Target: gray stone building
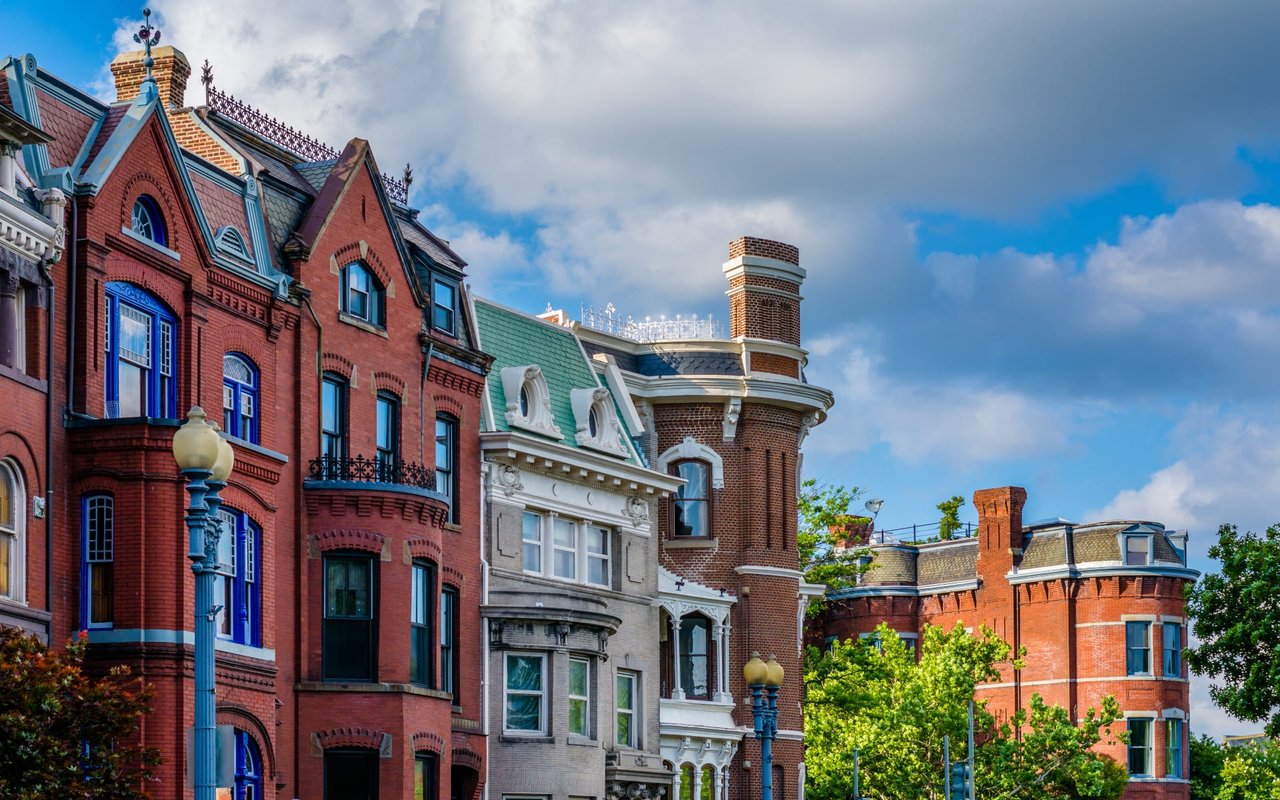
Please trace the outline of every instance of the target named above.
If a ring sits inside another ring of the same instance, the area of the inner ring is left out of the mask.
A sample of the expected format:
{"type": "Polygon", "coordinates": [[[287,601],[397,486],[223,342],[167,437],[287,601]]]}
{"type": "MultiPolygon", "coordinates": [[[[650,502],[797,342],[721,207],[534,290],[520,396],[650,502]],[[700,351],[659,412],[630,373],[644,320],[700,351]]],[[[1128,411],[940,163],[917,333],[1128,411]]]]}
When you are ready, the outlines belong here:
{"type": "Polygon", "coordinates": [[[671,793],[671,769],[662,762],[659,727],[660,682],[658,576],[655,500],[678,489],[680,478],[648,468],[632,440],[643,433],[643,424],[616,374],[602,361],[589,360],[572,330],[477,299],[475,312],[481,348],[496,357],[486,385],[481,446],[484,457],[484,553],[488,577],[482,614],[489,627],[485,663],[488,696],[489,766],[487,788],[490,799],[657,798],[671,793]]]}

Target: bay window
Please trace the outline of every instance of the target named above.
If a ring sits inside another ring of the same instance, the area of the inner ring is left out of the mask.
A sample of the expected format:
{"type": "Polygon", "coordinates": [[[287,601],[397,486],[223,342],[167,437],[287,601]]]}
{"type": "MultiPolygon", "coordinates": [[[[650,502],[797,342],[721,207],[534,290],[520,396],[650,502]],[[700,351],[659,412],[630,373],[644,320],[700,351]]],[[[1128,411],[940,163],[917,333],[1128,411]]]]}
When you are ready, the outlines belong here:
{"type": "Polygon", "coordinates": [[[551,513],[525,511],[522,516],[522,567],[525,572],[571,582],[588,584],[608,588],[612,584],[611,561],[611,547],[612,533],[610,529],[551,513]]]}
{"type": "Polygon", "coordinates": [[[218,561],[214,589],[215,603],[221,606],[216,617],[216,630],[219,637],[250,646],[260,646],[261,606],[260,571],[260,530],[245,513],[223,507],[218,513],[223,524],[218,546],[218,561]]]}
{"type": "Polygon", "coordinates": [[[324,557],[324,592],[322,653],[323,675],[326,680],[375,681],[375,634],[373,557],[365,553],[334,553],[324,557]]]}
{"type": "Polygon", "coordinates": [[[176,418],[177,319],[159,301],[143,290],[128,283],[110,282],[105,289],[107,311],[104,341],[106,356],[105,410],[107,418],[155,417],[176,418]]]}

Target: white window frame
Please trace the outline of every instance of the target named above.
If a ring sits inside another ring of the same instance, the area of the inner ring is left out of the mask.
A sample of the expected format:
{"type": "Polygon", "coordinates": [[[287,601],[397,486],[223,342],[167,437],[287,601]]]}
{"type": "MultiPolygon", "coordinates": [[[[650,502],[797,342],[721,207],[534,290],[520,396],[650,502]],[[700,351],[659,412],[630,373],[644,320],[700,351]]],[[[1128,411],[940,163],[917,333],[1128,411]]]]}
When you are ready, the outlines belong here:
{"type": "Polygon", "coordinates": [[[615,681],[615,713],[614,736],[617,737],[617,719],[624,715],[630,717],[631,742],[615,741],[616,746],[635,749],[640,747],[641,738],[639,728],[640,718],[638,696],[640,685],[640,675],[637,671],[618,669],[615,681]],[[628,709],[618,704],[618,697],[617,684],[623,680],[629,680],[631,685],[631,705],[628,709]]]}
{"type": "Polygon", "coordinates": [[[10,494],[12,523],[7,525],[5,520],[0,519],[0,536],[10,537],[9,592],[0,596],[13,602],[25,604],[26,598],[25,591],[26,501],[25,487],[20,474],[13,463],[6,460],[0,460],[0,481],[5,481],[10,486],[10,494]]]}
{"type": "Polygon", "coordinates": [[[1154,535],[1145,533],[1133,533],[1131,534],[1123,534],[1121,538],[1122,549],[1121,554],[1121,561],[1126,566],[1150,566],[1154,561],[1154,535]],[[1145,539],[1147,546],[1147,554],[1146,561],[1141,564],[1131,564],[1128,559],[1129,547],[1129,541],[1133,539],[1145,539]]]}
{"type": "MultiPolygon", "coordinates": [[[[568,661],[569,665],[566,683],[566,694],[570,708],[575,701],[584,703],[583,723],[585,727],[584,731],[579,732],[569,729],[569,735],[587,738],[595,738],[592,734],[591,669],[591,661],[587,657],[571,656],[568,661]],[[575,665],[581,665],[585,672],[585,694],[574,694],[572,690],[572,673],[575,665]]],[[[571,725],[572,715],[567,713],[567,722],[571,725]]]]}
{"type": "Polygon", "coordinates": [[[1126,769],[1131,777],[1149,778],[1154,777],[1154,745],[1155,719],[1151,717],[1128,717],[1126,721],[1126,729],[1131,735],[1134,723],[1146,724],[1147,728],[1146,745],[1142,748],[1146,751],[1145,766],[1145,772],[1133,772],[1129,770],[1131,763],[1131,752],[1134,747],[1132,743],[1127,745],[1126,756],[1126,769]]]}
{"type": "Polygon", "coordinates": [[[546,654],[523,651],[509,651],[504,654],[503,665],[503,734],[517,736],[546,736],[548,723],[547,658],[546,654]],[[535,730],[509,728],[507,722],[508,697],[513,694],[520,696],[539,696],[539,727],[535,730]],[[536,658],[540,664],[540,690],[536,692],[525,690],[510,690],[509,685],[510,658],[536,658]]]}
{"type": "Polygon", "coordinates": [[[612,565],[613,539],[614,529],[590,521],[564,516],[558,513],[525,509],[521,517],[522,531],[521,569],[525,574],[536,575],[553,580],[607,589],[611,589],[613,584],[612,565]],[[573,552],[574,575],[570,578],[556,573],[557,553],[573,552]],[[604,533],[605,553],[592,553],[588,551],[587,542],[592,529],[604,533]],[[567,546],[558,544],[555,539],[556,526],[563,523],[570,526],[573,533],[573,545],[567,546]],[[540,562],[537,570],[526,569],[524,565],[524,548],[537,548],[540,562]],[[590,567],[593,562],[603,562],[605,583],[598,583],[590,580],[590,567]],[[533,517],[538,518],[539,540],[529,539],[524,526],[526,520],[533,517]]]}

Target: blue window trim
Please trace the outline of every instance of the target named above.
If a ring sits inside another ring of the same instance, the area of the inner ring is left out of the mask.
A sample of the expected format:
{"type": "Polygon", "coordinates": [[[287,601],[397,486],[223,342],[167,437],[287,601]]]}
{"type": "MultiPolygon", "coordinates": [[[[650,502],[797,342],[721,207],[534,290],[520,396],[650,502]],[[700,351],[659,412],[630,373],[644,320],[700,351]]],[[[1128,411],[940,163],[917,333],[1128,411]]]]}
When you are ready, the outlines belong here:
{"type": "Polygon", "coordinates": [[[147,371],[143,413],[139,416],[172,419],[177,417],[178,323],[176,316],[145,290],[126,282],[108,282],[104,288],[107,307],[107,350],[105,384],[105,418],[119,418],[118,411],[113,413],[119,402],[119,375],[120,309],[122,305],[149,316],[151,320],[150,355],[151,365],[147,371]],[[170,334],[166,354],[161,329],[162,324],[169,326],[170,334]],[[167,354],[170,375],[162,375],[165,355],[167,354]]]}
{"type": "Polygon", "coordinates": [[[260,429],[259,371],[252,359],[242,353],[236,352],[229,352],[224,355],[224,390],[231,390],[232,407],[228,409],[224,404],[224,422],[223,427],[227,434],[255,444],[259,443],[260,429]],[[246,383],[226,375],[225,363],[227,358],[233,358],[243,363],[250,375],[250,382],[246,383]],[[247,426],[242,426],[244,400],[247,395],[253,407],[247,426]]]}
{"type": "Polygon", "coordinates": [[[235,735],[236,751],[234,800],[261,800],[262,794],[263,765],[259,749],[248,732],[236,728],[235,735]]]}
{"type": "Polygon", "coordinates": [[[244,512],[224,506],[221,511],[232,523],[230,531],[225,526],[221,533],[224,538],[231,534],[234,551],[235,577],[220,575],[233,581],[231,607],[223,612],[232,614],[231,635],[227,636],[218,631],[218,638],[253,647],[261,647],[262,591],[262,558],[261,529],[244,512]],[[253,575],[252,582],[247,578],[251,570],[253,575]]]}
{"type": "Polygon", "coordinates": [[[340,311],[362,321],[380,328],[385,328],[386,320],[385,288],[371,269],[359,260],[348,264],[340,270],[340,311]],[[368,288],[368,304],[367,313],[363,315],[351,309],[351,291],[349,285],[349,275],[354,268],[366,275],[368,288]]]}
{"type": "Polygon", "coordinates": [[[110,562],[114,565],[114,497],[111,493],[97,492],[81,496],[80,535],[80,611],[81,629],[86,630],[111,630],[114,626],[114,612],[111,621],[91,623],[90,608],[92,597],[92,588],[90,580],[90,563],[108,563],[106,559],[96,559],[91,562],[89,551],[89,536],[90,506],[94,500],[104,500],[108,502],[109,514],[112,524],[112,550],[110,562]]]}
{"type": "Polygon", "coordinates": [[[131,217],[130,229],[140,236],[163,246],[167,246],[167,231],[164,219],[157,202],[151,196],[143,194],[136,197],[131,216],[136,217],[139,206],[145,212],[150,229],[150,235],[146,232],[138,230],[131,217]]]}

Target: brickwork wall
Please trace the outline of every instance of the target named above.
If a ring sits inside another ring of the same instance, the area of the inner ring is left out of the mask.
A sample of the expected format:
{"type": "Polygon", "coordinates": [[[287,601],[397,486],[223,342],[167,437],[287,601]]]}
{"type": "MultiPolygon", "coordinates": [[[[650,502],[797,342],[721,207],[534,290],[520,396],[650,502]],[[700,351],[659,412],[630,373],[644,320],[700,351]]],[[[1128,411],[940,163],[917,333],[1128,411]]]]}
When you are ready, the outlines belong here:
{"type": "Polygon", "coordinates": [[[729,259],[745,256],[754,256],[772,258],[787,262],[792,264],[799,265],[799,252],[796,246],[776,241],[746,236],[731,241],[729,245],[729,259]]]}
{"type": "Polygon", "coordinates": [[[750,361],[752,371],[776,374],[791,378],[798,379],[800,375],[799,363],[796,359],[785,356],[769,353],[752,352],[750,361]]]}

